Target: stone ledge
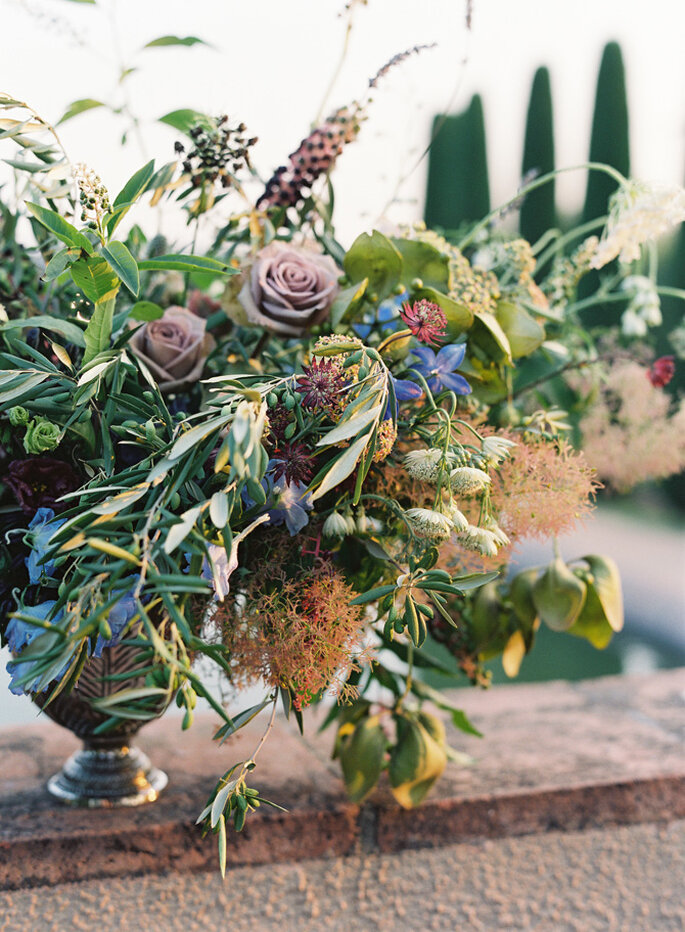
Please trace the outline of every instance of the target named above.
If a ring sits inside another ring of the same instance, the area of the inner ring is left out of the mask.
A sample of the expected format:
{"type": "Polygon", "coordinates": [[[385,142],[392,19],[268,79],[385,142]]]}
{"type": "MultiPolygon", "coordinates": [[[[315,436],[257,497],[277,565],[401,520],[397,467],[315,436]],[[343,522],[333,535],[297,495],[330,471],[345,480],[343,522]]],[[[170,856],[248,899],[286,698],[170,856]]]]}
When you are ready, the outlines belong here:
{"type": "MultiPolygon", "coordinates": [[[[485,737],[478,740],[450,730],[450,743],[476,758],[471,768],[450,767],[422,807],[409,813],[398,808],[387,789],[381,789],[361,809],[347,801],[335,765],[329,761],[332,734],[316,735],[312,720],[304,742],[287,722],[281,720],[262,753],[254,782],[265,796],[288,808],[286,813],[262,810],[250,818],[243,833],[230,835],[229,862],[233,866],[346,855],[363,850],[392,851],[409,848],[441,846],[470,838],[511,836],[645,822],[663,822],[685,817],[685,669],[640,676],[607,678],[574,684],[558,683],[497,687],[488,692],[460,691],[457,699],[485,737]]],[[[190,733],[179,735],[180,719],[169,716],[144,728],[138,741],[154,762],[168,772],[171,785],[156,804],[132,810],[77,810],[59,805],[48,796],[43,784],[78,744],[71,734],[49,723],[0,730],[0,890],[142,873],[215,869],[216,851],[214,839],[202,839],[194,823],[219,773],[251,751],[259,729],[246,729],[221,748],[212,743],[213,716],[200,716],[190,733]]]]}

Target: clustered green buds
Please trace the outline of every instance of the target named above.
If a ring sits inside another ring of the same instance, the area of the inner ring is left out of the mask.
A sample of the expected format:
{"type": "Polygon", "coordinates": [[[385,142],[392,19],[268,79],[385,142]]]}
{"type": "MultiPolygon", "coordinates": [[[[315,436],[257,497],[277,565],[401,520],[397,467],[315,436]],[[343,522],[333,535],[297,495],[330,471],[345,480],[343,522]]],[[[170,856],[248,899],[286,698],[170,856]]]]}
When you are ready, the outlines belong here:
{"type": "Polygon", "coordinates": [[[10,409],[8,413],[10,425],[16,427],[26,426],[30,419],[30,415],[26,408],[19,406],[15,406],[10,409]]]}
{"type": "Polygon", "coordinates": [[[62,432],[59,426],[54,424],[44,417],[38,417],[26,424],[26,432],[23,441],[24,448],[28,454],[40,454],[53,450],[58,446],[61,439],[62,432]]]}

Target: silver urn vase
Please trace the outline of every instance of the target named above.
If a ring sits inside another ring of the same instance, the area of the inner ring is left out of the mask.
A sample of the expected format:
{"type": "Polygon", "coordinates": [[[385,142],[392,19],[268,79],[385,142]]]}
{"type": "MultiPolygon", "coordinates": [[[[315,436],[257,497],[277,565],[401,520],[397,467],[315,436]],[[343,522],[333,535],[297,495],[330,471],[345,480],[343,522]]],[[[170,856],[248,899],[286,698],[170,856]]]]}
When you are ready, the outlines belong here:
{"type": "MultiPolygon", "coordinates": [[[[72,692],[60,694],[46,706],[49,691],[42,695],[33,695],[33,700],[51,720],[73,732],[83,743],[83,748],[71,755],[60,771],[49,779],[47,787],[51,794],[67,804],[83,807],[103,807],[134,806],[156,800],[168,783],[168,777],[161,769],[154,768],[145,754],[131,745],[131,740],[145,722],[126,719],[103,733],[95,733],[95,729],[107,720],[107,715],[96,710],[89,700],[110,695],[123,688],[143,687],[145,681],[139,648],[124,643],[104,649],[100,658],[89,658],[72,692]],[[126,672],[134,672],[139,667],[142,675],[127,678],[124,683],[110,677],[126,672]]],[[[158,715],[163,714],[165,705],[160,705],[158,715]]]]}

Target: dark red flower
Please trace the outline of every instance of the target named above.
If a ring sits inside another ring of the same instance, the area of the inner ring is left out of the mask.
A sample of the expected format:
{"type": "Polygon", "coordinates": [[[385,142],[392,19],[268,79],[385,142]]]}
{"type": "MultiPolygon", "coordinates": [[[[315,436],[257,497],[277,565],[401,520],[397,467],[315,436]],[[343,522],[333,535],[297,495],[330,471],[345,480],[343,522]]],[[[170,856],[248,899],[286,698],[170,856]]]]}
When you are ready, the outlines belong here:
{"type": "Polygon", "coordinates": [[[280,400],[274,405],[268,409],[267,413],[270,433],[272,441],[277,444],[285,440],[285,430],[288,425],[293,419],[290,412],[280,400]]]}
{"type": "Polygon", "coordinates": [[[446,334],[446,318],[442,309],[436,304],[424,299],[416,300],[411,306],[408,301],[404,303],[400,312],[402,319],[415,337],[422,343],[439,343],[446,334]]]}
{"type": "Polygon", "coordinates": [[[302,375],[297,378],[296,390],[303,395],[303,405],[310,408],[327,408],[335,404],[338,400],[337,395],[344,386],[346,380],[337,360],[323,358],[319,360],[313,359],[310,365],[304,367],[302,375]]]}
{"type": "Polygon", "coordinates": [[[312,477],[314,457],[308,453],[308,449],[301,443],[284,443],[275,448],[272,458],[275,463],[273,474],[274,482],[285,476],[287,484],[296,483],[307,484],[312,477]]]}
{"type": "Polygon", "coordinates": [[[671,381],[675,372],[675,364],[673,355],[658,357],[647,372],[647,376],[651,383],[654,387],[663,388],[671,381]]]}
{"type": "Polygon", "coordinates": [[[73,468],[66,462],[48,457],[40,456],[21,460],[15,460],[9,464],[8,473],[4,478],[4,483],[14,494],[23,512],[27,514],[34,514],[39,507],[48,507],[57,512],[67,509],[68,505],[57,501],[62,495],[75,490],[81,485],[81,480],[73,468]]]}

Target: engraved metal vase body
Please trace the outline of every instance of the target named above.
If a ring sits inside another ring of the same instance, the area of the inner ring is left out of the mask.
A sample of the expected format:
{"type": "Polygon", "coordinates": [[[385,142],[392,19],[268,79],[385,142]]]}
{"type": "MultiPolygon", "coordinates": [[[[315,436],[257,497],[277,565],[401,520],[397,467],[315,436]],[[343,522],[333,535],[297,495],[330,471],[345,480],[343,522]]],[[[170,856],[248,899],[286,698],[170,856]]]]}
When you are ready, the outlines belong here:
{"type": "MultiPolygon", "coordinates": [[[[131,739],[146,722],[125,720],[103,733],[96,734],[95,729],[109,717],[96,710],[88,700],[109,695],[123,688],[133,688],[145,685],[144,662],[140,658],[140,648],[123,644],[103,649],[101,658],[91,657],[86,663],[76,685],[70,693],[63,692],[45,706],[49,692],[31,697],[49,718],[72,732],[82,740],[84,747],[69,758],[60,772],[51,777],[47,784],[49,792],[64,802],[75,806],[94,807],[134,806],[155,800],[167,785],[168,777],[164,772],[152,766],[146,755],[131,745],[131,739]],[[124,681],[110,679],[113,675],[132,671],[141,668],[141,675],[128,678],[124,681]]],[[[158,714],[162,714],[167,704],[160,705],[158,714]]]]}

